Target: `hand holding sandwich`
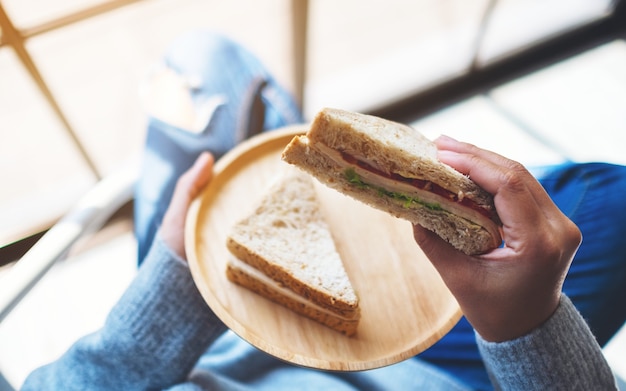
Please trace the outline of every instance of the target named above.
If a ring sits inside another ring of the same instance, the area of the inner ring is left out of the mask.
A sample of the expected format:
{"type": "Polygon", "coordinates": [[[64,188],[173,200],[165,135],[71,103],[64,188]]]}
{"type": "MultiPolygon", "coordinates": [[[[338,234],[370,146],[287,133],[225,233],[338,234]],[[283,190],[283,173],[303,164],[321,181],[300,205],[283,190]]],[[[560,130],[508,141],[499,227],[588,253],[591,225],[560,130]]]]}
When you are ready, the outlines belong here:
{"type": "Polygon", "coordinates": [[[581,241],[581,232],[556,206],[541,186],[523,166],[494,153],[445,137],[436,140],[439,159],[466,175],[494,196],[495,207],[502,222],[503,246],[483,255],[469,256],[458,251],[433,233],[419,226],[414,226],[415,239],[441,275],[448,287],[457,299],[466,317],[481,336],[486,340],[495,342],[509,340],[525,335],[548,319],[558,306],[563,280],[581,241]]]}

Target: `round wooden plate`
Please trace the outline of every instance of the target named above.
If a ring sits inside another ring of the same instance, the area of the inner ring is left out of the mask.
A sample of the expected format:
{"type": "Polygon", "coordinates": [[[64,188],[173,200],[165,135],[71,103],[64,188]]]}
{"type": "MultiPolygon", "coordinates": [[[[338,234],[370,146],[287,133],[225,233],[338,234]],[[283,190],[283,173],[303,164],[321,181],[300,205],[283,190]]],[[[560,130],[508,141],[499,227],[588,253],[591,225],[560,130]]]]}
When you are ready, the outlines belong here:
{"type": "Polygon", "coordinates": [[[283,360],[299,365],[329,370],[349,371],[370,369],[388,365],[404,360],[430,347],[451,329],[461,316],[460,307],[413,239],[411,224],[376,210],[315,182],[323,213],[328,221],[339,252],[351,281],[359,297],[362,316],[356,336],[348,337],[291,311],[231,282],[226,278],[225,269],[229,253],[225,244],[228,231],[235,222],[251,212],[272,181],[289,165],[281,160],[281,152],[294,135],[305,133],[303,125],[262,134],[242,143],[217,162],[213,180],[192,204],[187,218],[186,235],[186,250],[193,278],[203,297],[214,312],[231,330],[256,347],[283,360]]]}

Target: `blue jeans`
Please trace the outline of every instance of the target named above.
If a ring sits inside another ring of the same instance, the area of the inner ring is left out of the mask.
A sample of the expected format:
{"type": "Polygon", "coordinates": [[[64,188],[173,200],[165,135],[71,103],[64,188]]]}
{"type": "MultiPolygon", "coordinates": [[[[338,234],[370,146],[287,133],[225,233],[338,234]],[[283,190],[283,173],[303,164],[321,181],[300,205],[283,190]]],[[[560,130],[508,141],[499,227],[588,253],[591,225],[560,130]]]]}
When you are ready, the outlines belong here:
{"type": "Polygon", "coordinates": [[[178,177],[190,167],[202,151],[211,151],[216,159],[235,146],[246,134],[241,132],[274,129],[291,124],[303,122],[301,111],[292,98],[274,79],[256,57],[242,47],[223,37],[207,32],[191,32],[175,40],[163,58],[163,64],[183,77],[194,80],[194,86],[191,90],[193,103],[199,106],[214,97],[221,96],[223,102],[212,115],[204,130],[198,134],[177,128],[154,118],[149,118],[145,148],[142,160],[142,168],[135,195],[135,232],[138,243],[138,264],[142,262],[147,253],[170,200],[178,177]],[[259,106],[260,100],[264,115],[256,115],[254,108],[259,106]],[[259,124],[249,123],[260,120],[259,124]]]}
{"type": "MultiPolygon", "coordinates": [[[[201,151],[210,150],[217,158],[233,147],[242,137],[236,133],[241,121],[246,121],[250,88],[260,78],[267,81],[260,93],[264,109],[262,130],[271,130],[288,124],[302,122],[301,112],[287,92],[281,88],[255,57],[235,43],[210,33],[196,32],[185,36],[174,43],[163,59],[166,65],[182,75],[201,80],[200,87],[194,91],[194,101],[200,103],[217,94],[226,95],[226,103],[217,110],[201,134],[193,134],[150,118],[141,178],[137,186],[135,211],[136,233],[139,247],[138,262],[143,260],[170,200],[176,180],[193,162],[201,151]]],[[[626,320],[626,306],[622,303],[626,294],[626,241],[622,237],[626,232],[626,212],[622,200],[626,190],[626,167],[599,163],[585,164],[570,163],[550,168],[539,180],[556,203],[582,230],[584,238],[564,285],[564,290],[588,321],[600,344],[604,345],[626,320]]],[[[492,389],[476,345],[474,331],[464,317],[447,335],[432,347],[414,359],[426,361],[475,389],[492,389]]]]}

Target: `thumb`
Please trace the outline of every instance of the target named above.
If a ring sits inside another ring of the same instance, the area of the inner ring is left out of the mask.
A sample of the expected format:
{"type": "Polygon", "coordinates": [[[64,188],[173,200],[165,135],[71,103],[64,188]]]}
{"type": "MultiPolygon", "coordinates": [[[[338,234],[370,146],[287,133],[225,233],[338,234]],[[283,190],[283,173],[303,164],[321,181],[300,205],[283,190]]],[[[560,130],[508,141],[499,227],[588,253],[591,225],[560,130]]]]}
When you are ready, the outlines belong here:
{"type": "Polygon", "coordinates": [[[196,197],[209,181],[212,176],[212,170],[210,169],[213,163],[213,156],[208,152],[202,152],[196,160],[191,168],[186,171],[180,178],[178,182],[172,199],[180,199],[176,201],[188,205],[196,197]]]}
{"type": "Polygon", "coordinates": [[[429,230],[418,225],[413,225],[413,232],[415,241],[438,272],[448,287],[456,297],[458,290],[466,281],[468,269],[475,263],[473,258],[459,251],[436,234],[429,230]]]}
{"type": "Polygon", "coordinates": [[[413,227],[413,233],[415,241],[435,267],[438,267],[438,263],[442,260],[460,256],[460,253],[456,250],[448,243],[436,234],[433,232],[419,225],[415,224],[413,227]]]}
{"type": "Polygon", "coordinates": [[[178,180],[169,206],[164,216],[161,228],[161,235],[170,248],[183,258],[185,258],[184,241],[184,230],[186,217],[189,206],[193,200],[209,182],[213,173],[212,167],[213,163],[213,156],[207,152],[203,152],[197,159],[191,168],[186,171],[178,180]]]}

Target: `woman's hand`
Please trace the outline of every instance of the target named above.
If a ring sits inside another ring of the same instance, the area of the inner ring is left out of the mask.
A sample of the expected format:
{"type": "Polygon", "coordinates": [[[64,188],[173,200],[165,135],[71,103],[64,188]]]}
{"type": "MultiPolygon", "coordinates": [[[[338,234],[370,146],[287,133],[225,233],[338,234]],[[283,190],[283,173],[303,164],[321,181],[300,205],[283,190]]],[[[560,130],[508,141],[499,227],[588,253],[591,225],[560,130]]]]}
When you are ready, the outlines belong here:
{"type": "Polygon", "coordinates": [[[485,340],[497,342],[514,339],[528,333],[548,319],[557,307],[560,299],[562,284],[572,259],[581,241],[581,234],[578,228],[559,210],[539,183],[522,165],[496,154],[466,143],[462,143],[447,137],[436,139],[439,159],[465,174],[494,196],[495,206],[503,224],[502,229],[504,246],[482,255],[471,257],[456,250],[433,233],[418,226],[414,226],[414,238],[436,268],[459,303],[467,319],[485,340]]]}
{"type": "Polygon", "coordinates": [[[197,159],[193,166],[178,179],[169,207],[164,216],[160,232],[160,234],[165,243],[177,254],[182,258],[186,260],[186,256],[184,242],[184,234],[185,222],[188,209],[192,201],[210,181],[212,177],[214,158],[210,153],[204,151],[197,159]]]}

